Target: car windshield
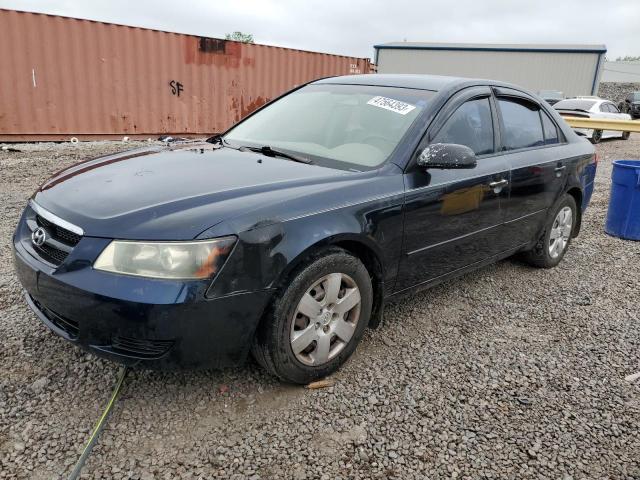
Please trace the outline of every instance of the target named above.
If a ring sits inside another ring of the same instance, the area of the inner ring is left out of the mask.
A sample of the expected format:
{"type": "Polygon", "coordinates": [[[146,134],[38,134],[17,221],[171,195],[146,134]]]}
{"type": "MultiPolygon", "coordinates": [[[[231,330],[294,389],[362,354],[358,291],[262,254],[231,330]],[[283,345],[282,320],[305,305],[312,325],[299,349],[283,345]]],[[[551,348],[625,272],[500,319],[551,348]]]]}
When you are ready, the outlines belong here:
{"type": "Polygon", "coordinates": [[[555,104],[554,107],[555,109],[574,110],[583,110],[588,111],[597,102],[589,100],[571,99],[566,99],[568,100],[563,100],[555,104]]]}
{"type": "Polygon", "coordinates": [[[630,97],[631,101],[640,101],[640,92],[634,92],[630,94],[630,97]]]}
{"type": "Polygon", "coordinates": [[[232,146],[270,147],[274,150],[285,151],[329,167],[361,170],[375,168],[387,160],[407,131],[436,92],[402,88],[356,85],[324,84],[312,84],[304,87],[274,102],[231,129],[223,139],[232,146]]]}

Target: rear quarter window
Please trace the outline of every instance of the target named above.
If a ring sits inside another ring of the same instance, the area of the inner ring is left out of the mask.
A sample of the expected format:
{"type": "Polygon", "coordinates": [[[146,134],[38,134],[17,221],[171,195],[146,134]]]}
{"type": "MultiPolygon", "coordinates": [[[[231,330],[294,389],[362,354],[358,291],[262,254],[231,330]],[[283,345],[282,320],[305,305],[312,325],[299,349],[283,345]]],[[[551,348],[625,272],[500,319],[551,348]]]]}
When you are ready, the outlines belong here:
{"type": "Polygon", "coordinates": [[[525,100],[500,98],[498,100],[504,128],[501,134],[503,150],[515,150],[525,148],[531,148],[541,146],[545,144],[538,106],[525,100]]]}
{"type": "Polygon", "coordinates": [[[540,113],[542,120],[544,135],[544,141],[546,145],[559,143],[559,135],[558,130],[556,126],[547,114],[542,110],[540,110],[540,113]]]}

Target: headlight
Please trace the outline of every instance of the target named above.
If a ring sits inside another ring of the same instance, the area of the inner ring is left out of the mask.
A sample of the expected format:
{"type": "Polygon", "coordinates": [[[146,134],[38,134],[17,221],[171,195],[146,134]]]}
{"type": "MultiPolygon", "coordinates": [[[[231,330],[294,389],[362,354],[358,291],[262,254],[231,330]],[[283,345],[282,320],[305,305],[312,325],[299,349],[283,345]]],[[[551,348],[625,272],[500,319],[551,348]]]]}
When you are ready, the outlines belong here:
{"type": "Polygon", "coordinates": [[[95,269],[109,272],[147,277],[169,279],[200,279],[211,278],[219,271],[235,244],[236,237],[225,237],[211,240],[180,242],[144,242],[113,240],[102,252],[94,264],[95,269]]]}

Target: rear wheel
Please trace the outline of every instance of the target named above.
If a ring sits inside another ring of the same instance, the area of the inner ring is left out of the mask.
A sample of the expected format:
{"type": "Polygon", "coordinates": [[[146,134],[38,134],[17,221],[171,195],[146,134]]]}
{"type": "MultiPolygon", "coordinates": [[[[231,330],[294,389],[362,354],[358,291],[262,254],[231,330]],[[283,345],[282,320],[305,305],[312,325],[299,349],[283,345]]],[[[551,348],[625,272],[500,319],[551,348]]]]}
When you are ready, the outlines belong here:
{"type": "Polygon", "coordinates": [[[594,144],[600,143],[600,142],[602,138],[602,130],[593,130],[593,131],[590,141],[594,144]]]}
{"type": "Polygon", "coordinates": [[[525,260],[532,265],[541,268],[552,268],[559,264],[566,252],[571,241],[572,235],[577,218],[577,208],[575,200],[571,195],[565,194],[555,205],[550,211],[550,214],[546,222],[544,232],[533,249],[525,253],[525,260]]]}
{"type": "Polygon", "coordinates": [[[361,338],[368,323],[371,312],[373,295],[371,279],[367,270],[359,259],[340,249],[328,249],[311,258],[298,270],[290,284],[286,286],[259,327],[253,342],[252,352],[257,361],[269,372],[288,382],[305,384],[333,373],[345,362],[355,349],[361,338]]]}
{"type": "Polygon", "coordinates": [[[628,140],[630,136],[630,132],[623,132],[622,137],[623,140],[628,140]]]}

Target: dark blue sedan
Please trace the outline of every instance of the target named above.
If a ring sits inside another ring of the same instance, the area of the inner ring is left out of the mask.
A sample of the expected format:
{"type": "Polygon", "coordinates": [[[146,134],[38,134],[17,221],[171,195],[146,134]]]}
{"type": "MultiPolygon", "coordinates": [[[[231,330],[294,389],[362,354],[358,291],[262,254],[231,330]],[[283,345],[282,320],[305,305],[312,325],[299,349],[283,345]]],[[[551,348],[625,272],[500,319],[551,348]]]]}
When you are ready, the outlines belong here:
{"type": "Polygon", "coordinates": [[[25,210],[13,238],[16,268],[30,307],[55,333],[93,352],[121,362],[156,368],[217,367],[242,362],[250,351],[264,368],[288,382],[303,383],[331,374],[353,353],[366,328],[379,326],[386,299],[438,283],[520,252],[535,267],[557,266],[576,234],[592,193],[596,164],[593,146],[575,134],[545,101],[515,86],[483,80],[404,75],[363,75],[323,79],[300,87],[258,110],[222,135],[173,147],[140,149],[84,162],[56,174],[36,191],[25,210]]]}

